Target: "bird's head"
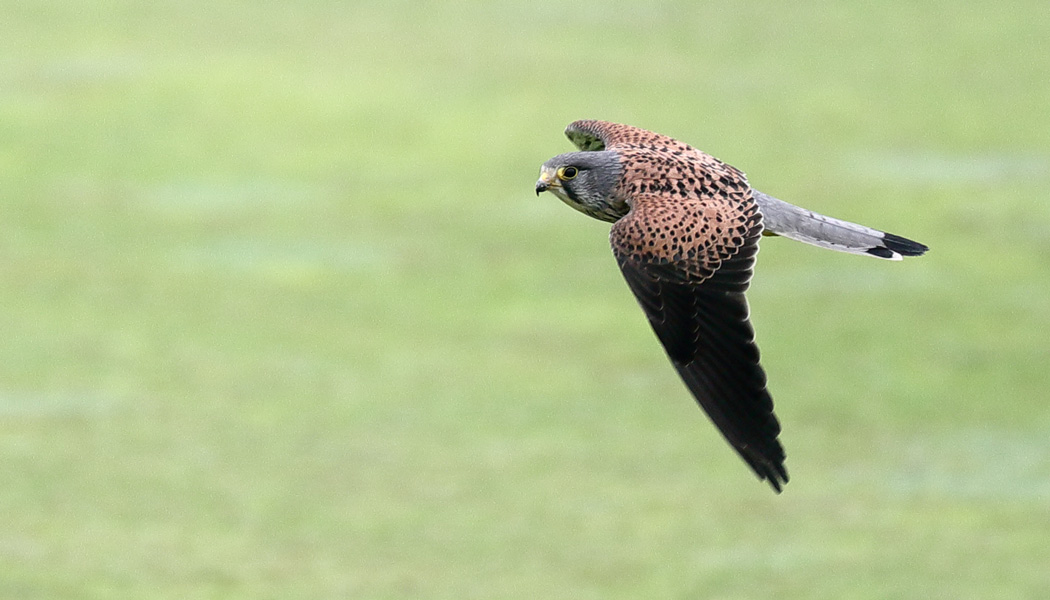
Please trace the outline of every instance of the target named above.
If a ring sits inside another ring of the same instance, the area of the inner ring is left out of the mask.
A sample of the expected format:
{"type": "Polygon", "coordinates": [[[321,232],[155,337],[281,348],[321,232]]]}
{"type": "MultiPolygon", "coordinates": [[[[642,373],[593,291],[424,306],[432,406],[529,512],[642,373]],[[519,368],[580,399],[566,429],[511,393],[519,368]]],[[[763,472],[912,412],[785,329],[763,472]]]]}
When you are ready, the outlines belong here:
{"type": "Polygon", "coordinates": [[[614,222],[625,215],[629,209],[625,202],[615,194],[623,171],[618,155],[611,151],[589,151],[585,152],[572,152],[555,156],[542,165],[539,179],[536,183],[536,194],[549,191],[570,206],[592,217],[605,221],[614,222]]]}

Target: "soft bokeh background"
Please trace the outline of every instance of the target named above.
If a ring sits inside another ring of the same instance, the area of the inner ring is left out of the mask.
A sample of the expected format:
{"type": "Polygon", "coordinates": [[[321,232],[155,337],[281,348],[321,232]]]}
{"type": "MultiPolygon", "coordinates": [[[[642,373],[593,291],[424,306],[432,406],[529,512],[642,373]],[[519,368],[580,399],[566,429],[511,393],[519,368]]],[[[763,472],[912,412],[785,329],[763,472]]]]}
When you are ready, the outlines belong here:
{"type": "Polygon", "coordinates": [[[1046,597],[1050,579],[1050,13],[1045,0],[994,3],[970,1],[577,3],[549,2],[246,2],[64,0],[0,4],[0,598],[945,598],[1046,597]],[[607,248],[607,227],[532,191],[539,163],[570,148],[563,126],[584,117],[623,121],[677,136],[746,170],[756,187],[810,208],[916,238],[933,247],[929,256],[897,264],[830,253],[778,239],[765,239],[750,299],[794,477],[780,497],[755,480],[688,397],[630,295],[607,248]]]}

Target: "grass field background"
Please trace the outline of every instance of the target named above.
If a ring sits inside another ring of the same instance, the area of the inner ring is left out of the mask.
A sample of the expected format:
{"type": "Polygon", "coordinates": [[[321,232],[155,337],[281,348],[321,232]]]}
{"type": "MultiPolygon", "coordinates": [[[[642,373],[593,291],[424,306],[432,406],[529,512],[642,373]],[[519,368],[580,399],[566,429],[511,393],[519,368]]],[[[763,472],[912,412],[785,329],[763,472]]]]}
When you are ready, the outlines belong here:
{"type": "Polygon", "coordinates": [[[2,598],[551,598],[1036,598],[1050,593],[1050,16],[1045,2],[659,2],[643,8],[632,3],[67,1],[0,3],[0,593],[2,598]],[[751,295],[752,313],[781,421],[792,481],[778,497],[755,479],[698,410],[670,367],[616,268],[607,245],[607,227],[532,191],[540,163],[571,148],[561,129],[577,117],[623,121],[676,136],[744,169],[757,188],[812,209],[886,229],[930,244],[930,255],[899,264],[834,254],[779,239],[765,239],[751,295]]]}

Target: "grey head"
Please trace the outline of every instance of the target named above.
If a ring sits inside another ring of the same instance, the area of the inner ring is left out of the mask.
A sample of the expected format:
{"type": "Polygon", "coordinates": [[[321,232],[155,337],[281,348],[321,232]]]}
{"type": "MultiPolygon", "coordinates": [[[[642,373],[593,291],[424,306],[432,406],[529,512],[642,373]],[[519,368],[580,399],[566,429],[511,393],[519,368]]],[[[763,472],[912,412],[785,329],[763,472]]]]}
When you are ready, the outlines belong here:
{"type": "Polygon", "coordinates": [[[548,191],[576,210],[600,220],[614,222],[628,213],[629,207],[616,193],[623,170],[617,153],[612,151],[567,152],[551,158],[542,165],[539,179],[536,184],[536,194],[548,191]]]}

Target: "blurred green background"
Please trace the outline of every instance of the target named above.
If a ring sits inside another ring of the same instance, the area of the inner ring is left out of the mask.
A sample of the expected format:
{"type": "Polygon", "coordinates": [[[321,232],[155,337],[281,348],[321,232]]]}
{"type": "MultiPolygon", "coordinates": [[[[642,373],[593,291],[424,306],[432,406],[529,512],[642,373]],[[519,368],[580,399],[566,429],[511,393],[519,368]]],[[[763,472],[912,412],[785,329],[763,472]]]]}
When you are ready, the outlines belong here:
{"type": "Polygon", "coordinates": [[[1050,587],[1050,12],[1045,0],[1000,3],[947,1],[623,3],[499,2],[245,2],[66,0],[0,3],[0,598],[940,598],[1045,597],[1050,587]],[[776,497],[729,449],[682,387],[621,278],[607,245],[607,228],[532,190],[540,163],[571,148],[561,129],[578,117],[624,121],[681,138],[747,171],[754,186],[791,202],[920,240],[933,248],[927,257],[894,263],[831,253],[780,239],[765,239],[751,295],[752,313],[781,421],[792,482],[776,497]]]}

